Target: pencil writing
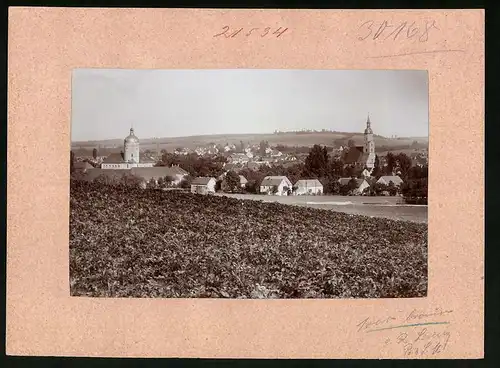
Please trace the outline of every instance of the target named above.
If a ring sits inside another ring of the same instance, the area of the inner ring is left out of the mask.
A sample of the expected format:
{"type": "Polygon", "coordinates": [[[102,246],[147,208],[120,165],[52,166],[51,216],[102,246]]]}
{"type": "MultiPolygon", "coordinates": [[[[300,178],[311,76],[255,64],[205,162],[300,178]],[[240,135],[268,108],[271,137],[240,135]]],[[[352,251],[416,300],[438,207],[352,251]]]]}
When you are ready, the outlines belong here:
{"type": "Polygon", "coordinates": [[[381,22],[370,21],[363,22],[359,28],[359,35],[358,40],[362,41],[368,39],[377,40],[385,40],[390,39],[394,40],[401,39],[414,39],[420,42],[428,42],[430,33],[439,29],[434,21],[425,21],[421,23],[414,22],[410,23],[405,21],[403,22],[392,24],[385,20],[381,22]]]}
{"type": "Polygon", "coordinates": [[[256,27],[252,28],[236,28],[232,29],[228,26],[223,26],[221,31],[213,35],[213,37],[235,38],[236,37],[248,37],[253,36],[262,38],[267,37],[273,37],[278,38],[290,29],[283,27],[273,28],[269,27],[261,28],[256,27]]]}

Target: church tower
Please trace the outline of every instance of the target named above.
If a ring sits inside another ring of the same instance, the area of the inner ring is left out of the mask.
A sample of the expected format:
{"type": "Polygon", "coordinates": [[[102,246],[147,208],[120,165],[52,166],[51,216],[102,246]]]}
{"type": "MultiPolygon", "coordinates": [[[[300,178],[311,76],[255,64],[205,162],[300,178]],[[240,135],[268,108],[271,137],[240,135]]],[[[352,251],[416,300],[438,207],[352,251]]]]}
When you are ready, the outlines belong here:
{"type": "Polygon", "coordinates": [[[126,137],[124,141],[124,160],[129,163],[134,163],[138,164],[139,162],[139,139],[135,136],[133,127],[132,129],[131,127],[129,136],[126,137]]]}
{"type": "Polygon", "coordinates": [[[374,168],[375,160],[375,145],[373,136],[373,132],[371,128],[371,124],[369,114],[366,123],[366,128],[364,132],[364,147],[363,152],[366,159],[366,167],[370,170],[374,168]]]}

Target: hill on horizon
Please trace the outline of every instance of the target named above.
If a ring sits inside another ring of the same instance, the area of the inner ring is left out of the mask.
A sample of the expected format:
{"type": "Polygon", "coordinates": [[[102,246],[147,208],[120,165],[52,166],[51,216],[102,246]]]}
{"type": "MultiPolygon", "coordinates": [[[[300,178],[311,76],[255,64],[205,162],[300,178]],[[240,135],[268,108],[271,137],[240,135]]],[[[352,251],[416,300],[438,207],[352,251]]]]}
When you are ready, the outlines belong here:
{"type": "MultiPolygon", "coordinates": [[[[364,137],[363,133],[343,132],[286,132],[282,133],[268,133],[228,134],[203,135],[178,137],[146,138],[140,139],[141,149],[163,149],[171,151],[178,147],[193,149],[199,146],[204,146],[210,144],[233,144],[238,145],[242,141],[247,144],[257,144],[262,140],[266,141],[272,146],[280,145],[293,146],[312,146],[316,144],[331,146],[347,145],[348,141],[352,139],[356,145],[362,145],[364,137]]],[[[394,146],[411,145],[416,140],[419,144],[428,144],[428,137],[405,137],[389,138],[377,135],[374,135],[375,145],[391,147],[394,146]]],[[[102,148],[121,148],[123,144],[123,138],[121,139],[83,141],[75,141],[71,143],[72,149],[77,148],[89,149],[101,147],[102,148]]]]}

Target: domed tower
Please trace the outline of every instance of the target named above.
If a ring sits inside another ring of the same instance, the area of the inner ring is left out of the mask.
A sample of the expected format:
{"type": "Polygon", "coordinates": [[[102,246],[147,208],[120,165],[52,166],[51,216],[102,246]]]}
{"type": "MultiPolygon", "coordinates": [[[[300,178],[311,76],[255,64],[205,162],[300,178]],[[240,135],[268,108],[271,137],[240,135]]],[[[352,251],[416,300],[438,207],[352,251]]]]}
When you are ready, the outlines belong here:
{"type": "Polygon", "coordinates": [[[366,124],[366,128],[364,132],[364,152],[367,156],[366,161],[366,165],[369,169],[373,169],[375,162],[375,145],[373,136],[373,132],[371,128],[371,124],[369,114],[367,120],[366,124]]]}
{"type": "Polygon", "coordinates": [[[139,163],[139,139],[135,136],[133,128],[132,129],[131,127],[129,136],[126,137],[124,141],[124,159],[126,162],[135,163],[139,163]]]}

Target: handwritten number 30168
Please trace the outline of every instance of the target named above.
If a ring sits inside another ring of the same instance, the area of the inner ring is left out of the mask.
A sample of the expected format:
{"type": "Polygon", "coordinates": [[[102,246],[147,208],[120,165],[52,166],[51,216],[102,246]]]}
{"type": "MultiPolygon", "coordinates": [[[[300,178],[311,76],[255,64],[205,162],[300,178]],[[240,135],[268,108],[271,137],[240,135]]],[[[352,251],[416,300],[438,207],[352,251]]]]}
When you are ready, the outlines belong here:
{"type": "Polygon", "coordinates": [[[397,25],[390,24],[386,21],[376,25],[374,21],[367,21],[360,26],[360,31],[362,29],[363,35],[357,38],[360,40],[364,40],[371,36],[374,41],[379,38],[384,40],[392,37],[394,41],[399,37],[405,37],[409,39],[417,37],[420,42],[428,42],[430,29],[438,29],[434,21],[430,22],[425,22],[425,26],[422,28],[417,27],[413,21],[409,26],[407,22],[403,22],[397,25]]]}
{"type": "Polygon", "coordinates": [[[261,37],[264,37],[268,35],[273,35],[277,38],[284,34],[289,28],[284,28],[280,27],[276,30],[272,30],[270,26],[263,29],[257,28],[253,28],[245,30],[244,28],[237,29],[230,32],[230,26],[226,26],[222,28],[223,31],[214,35],[213,37],[218,37],[222,36],[226,38],[233,38],[239,35],[243,35],[247,37],[253,35],[257,35],[261,37]]]}

